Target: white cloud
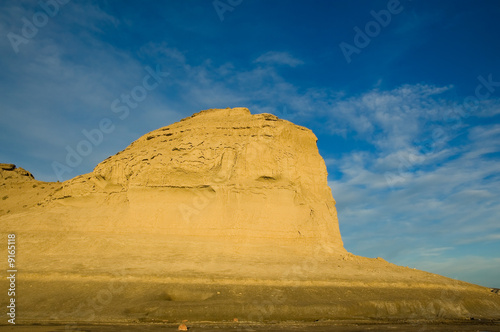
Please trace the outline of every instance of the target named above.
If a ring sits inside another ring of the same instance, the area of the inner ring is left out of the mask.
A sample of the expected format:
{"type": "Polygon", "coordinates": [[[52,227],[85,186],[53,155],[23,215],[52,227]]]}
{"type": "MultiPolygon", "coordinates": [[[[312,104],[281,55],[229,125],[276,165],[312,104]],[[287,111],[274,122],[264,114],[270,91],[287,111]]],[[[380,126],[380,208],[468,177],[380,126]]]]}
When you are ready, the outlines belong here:
{"type": "Polygon", "coordinates": [[[291,67],[295,67],[304,63],[300,59],[295,58],[286,52],[282,52],[270,51],[266,53],[258,57],[255,61],[257,63],[261,63],[273,65],[286,65],[291,67]]]}
{"type": "Polygon", "coordinates": [[[333,133],[345,135],[345,128],[349,128],[347,134],[356,136],[371,143],[376,147],[383,150],[394,150],[407,149],[411,147],[415,139],[420,137],[427,130],[425,126],[434,123],[439,123],[444,114],[451,106],[446,104],[439,100],[438,96],[452,87],[436,87],[425,85],[406,85],[389,91],[380,91],[376,89],[354,97],[337,99],[332,101],[330,111],[332,115],[329,119],[328,125],[333,133]]]}
{"type": "Polygon", "coordinates": [[[443,252],[454,249],[454,247],[440,247],[438,248],[421,248],[418,250],[421,256],[439,256],[443,254],[443,252]]]}

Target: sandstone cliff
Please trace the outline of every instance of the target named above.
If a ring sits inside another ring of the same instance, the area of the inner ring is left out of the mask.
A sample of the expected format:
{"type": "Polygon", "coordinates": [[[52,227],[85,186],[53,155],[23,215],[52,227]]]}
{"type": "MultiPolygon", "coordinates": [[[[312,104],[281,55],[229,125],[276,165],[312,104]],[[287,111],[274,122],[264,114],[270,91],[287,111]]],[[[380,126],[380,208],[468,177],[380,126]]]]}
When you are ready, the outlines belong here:
{"type": "Polygon", "coordinates": [[[241,241],[250,239],[276,242],[299,239],[343,252],[334,200],[327,184],[327,171],[316,145],[316,137],[310,130],[280,119],[270,114],[251,115],[247,108],[205,110],[172,125],[155,130],[140,138],[124,150],[100,163],[92,173],[68,182],[54,198],[69,198],[116,193],[123,203],[124,210],[117,226],[124,230],[157,233],[224,238],[241,241]]]}
{"type": "MultiPolygon", "coordinates": [[[[253,115],[245,108],[207,110],[144,135],[124,150],[100,163],[92,172],[61,183],[38,182],[26,171],[7,164],[0,164],[0,218],[2,237],[14,232],[18,240],[17,267],[22,273],[18,302],[23,313],[22,322],[74,322],[192,320],[232,320],[235,316],[243,320],[388,319],[467,319],[471,317],[500,318],[500,296],[486,288],[391,264],[383,260],[358,257],[346,252],[341,239],[334,200],[327,184],[327,170],[317,148],[315,135],[309,130],[268,114],[253,115]]],[[[0,298],[0,304],[4,306],[6,298],[0,298]]],[[[6,257],[6,245],[1,253],[6,257]]]]}

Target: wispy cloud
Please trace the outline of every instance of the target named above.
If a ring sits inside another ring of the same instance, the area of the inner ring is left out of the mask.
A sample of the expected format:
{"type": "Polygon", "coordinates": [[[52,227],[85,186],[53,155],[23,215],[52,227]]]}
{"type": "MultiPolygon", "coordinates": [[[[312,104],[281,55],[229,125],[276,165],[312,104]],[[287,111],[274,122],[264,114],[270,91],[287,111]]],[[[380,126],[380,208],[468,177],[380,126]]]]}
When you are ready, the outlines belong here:
{"type": "Polygon", "coordinates": [[[294,57],[286,52],[282,52],[270,51],[258,57],[255,61],[257,63],[261,63],[273,65],[286,65],[291,67],[295,67],[304,63],[303,61],[294,57]]]}
{"type": "Polygon", "coordinates": [[[409,148],[418,137],[426,130],[425,126],[432,122],[440,121],[445,113],[450,106],[439,100],[439,95],[453,88],[451,87],[438,87],[426,85],[406,85],[389,91],[382,91],[375,89],[358,96],[332,101],[331,111],[332,115],[329,119],[329,126],[332,132],[342,135],[355,135],[374,144],[378,148],[386,150],[396,150],[402,148],[409,148]],[[342,128],[350,128],[348,133],[342,128]]]}
{"type": "Polygon", "coordinates": [[[500,230],[497,230],[495,233],[491,234],[486,234],[465,239],[457,242],[460,244],[468,244],[479,243],[495,241],[500,241],[500,230]]]}
{"type": "Polygon", "coordinates": [[[442,247],[438,248],[422,248],[418,249],[419,252],[421,256],[439,256],[443,254],[443,252],[454,249],[454,247],[442,247]]]}

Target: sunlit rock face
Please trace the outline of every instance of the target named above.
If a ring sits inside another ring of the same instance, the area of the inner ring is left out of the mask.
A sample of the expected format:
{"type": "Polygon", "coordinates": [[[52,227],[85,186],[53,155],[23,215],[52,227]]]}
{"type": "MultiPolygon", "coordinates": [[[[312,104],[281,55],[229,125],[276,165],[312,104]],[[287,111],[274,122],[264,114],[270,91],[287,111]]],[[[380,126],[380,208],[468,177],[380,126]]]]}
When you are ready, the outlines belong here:
{"type": "MultiPolygon", "coordinates": [[[[268,114],[252,114],[245,108],[207,110],[144,135],[124,150],[98,164],[93,172],[59,183],[37,182],[30,173],[11,164],[0,164],[0,237],[7,239],[8,234],[15,234],[17,280],[20,323],[63,322],[134,322],[229,321],[239,317],[246,321],[357,319],[500,319],[500,296],[487,288],[392,264],[380,259],[359,257],[345,251],[340,235],[335,203],[327,183],[327,170],[317,148],[315,135],[309,130],[268,114]]],[[[8,281],[5,277],[0,283],[0,288],[9,289],[8,281]]],[[[7,245],[3,245],[0,254],[7,258],[7,245]]],[[[0,306],[8,306],[8,297],[2,297],[0,306]]]]}
{"type": "Polygon", "coordinates": [[[204,110],[169,126],[160,128],[141,137],[122,151],[98,164],[92,172],[61,183],[44,183],[23,175],[24,189],[10,195],[18,200],[14,208],[4,210],[4,225],[22,235],[27,246],[24,253],[29,259],[26,272],[42,273],[48,271],[70,272],[74,266],[89,273],[109,272],[118,268],[128,269],[130,274],[170,274],[174,265],[178,272],[187,271],[206,274],[223,272],[227,275],[240,275],[244,270],[253,275],[265,277],[279,274],[278,268],[252,268],[255,262],[283,267],[308,257],[343,257],[347,255],[341,239],[334,200],[327,184],[327,170],[317,148],[315,135],[309,130],[268,114],[253,115],[245,108],[204,110]],[[23,203],[28,193],[32,193],[28,204],[23,203]]]}
{"type": "Polygon", "coordinates": [[[315,135],[308,129],[298,126],[269,114],[252,115],[247,108],[206,110],[166,127],[150,132],[137,140],[124,150],[100,163],[87,178],[71,181],[58,196],[82,197],[91,192],[116,193],[122,196],[123,211],[118,226],[124,231],[148,231],[173,235],[212,236],[227,240],[240,241],[251,239],[274,242],[310,242],[332,250],[343,251],[334,200],[327,184],[327,172],[324,161],[318,152],[315,135]]]}

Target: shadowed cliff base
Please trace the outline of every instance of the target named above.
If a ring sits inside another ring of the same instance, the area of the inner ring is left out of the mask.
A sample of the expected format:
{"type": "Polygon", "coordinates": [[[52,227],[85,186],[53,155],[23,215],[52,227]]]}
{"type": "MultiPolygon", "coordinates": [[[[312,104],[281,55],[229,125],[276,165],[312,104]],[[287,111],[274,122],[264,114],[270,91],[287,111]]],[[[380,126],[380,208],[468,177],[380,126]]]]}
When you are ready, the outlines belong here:
{"type": "MultiPolygon", "coordinates": [[[[212,321],[267,322],[341,320],[389,320],[460,321],[500,319],[500,295],[487,288],[392,264],[380,259],[371,259],[352,255],[344,249],[339,230],[335,202],[327,183],[327,171],[316,145],[316,138],[311,131],[269,114],[252,115],[246,108],[205,110],[181,121],[146,134],[124,150],[100,163],[92,172],[61,183],[48,183],[35,180],[29,172],[7,164],[0,167],[2,207],[0,211],[3,239],[10,233],[16,233],[17,292],[16,297],[17,323],[70,323],[76,326],[100,322],[127,323],[151,323],[191,321],[212,321]]],[[[7,305],[8,297],[1,297],[0,305],[7,305]]],[[[8,281],[3,279],[0,286],[8,288],[8,281]]],[[[3,246],[2,253],[7,258],[7,246],[3,246]]]]}

